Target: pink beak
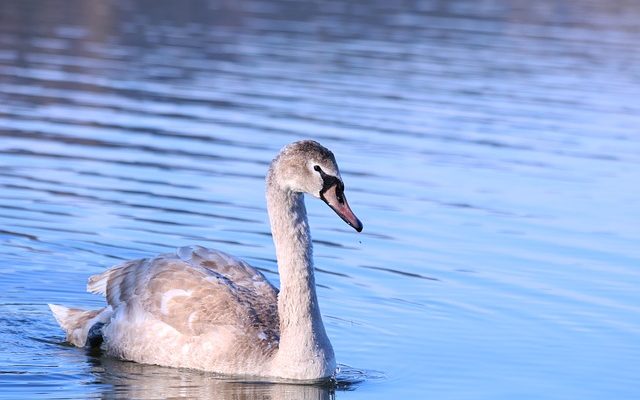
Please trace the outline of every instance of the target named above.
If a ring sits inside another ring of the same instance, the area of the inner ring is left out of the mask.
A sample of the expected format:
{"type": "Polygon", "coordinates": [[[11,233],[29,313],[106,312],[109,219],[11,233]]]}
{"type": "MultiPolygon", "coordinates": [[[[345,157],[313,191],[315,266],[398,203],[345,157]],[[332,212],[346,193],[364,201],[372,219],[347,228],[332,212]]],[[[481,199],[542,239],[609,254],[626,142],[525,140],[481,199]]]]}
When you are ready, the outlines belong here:
{"type": "Polygon", "coordinates": [[[334,185],[322,193],[322,198],[341,218],[358,232],[362,232],[363,225],[350,208],[346,198],[340,189],[338,189],[338,185],[334,185]]]}

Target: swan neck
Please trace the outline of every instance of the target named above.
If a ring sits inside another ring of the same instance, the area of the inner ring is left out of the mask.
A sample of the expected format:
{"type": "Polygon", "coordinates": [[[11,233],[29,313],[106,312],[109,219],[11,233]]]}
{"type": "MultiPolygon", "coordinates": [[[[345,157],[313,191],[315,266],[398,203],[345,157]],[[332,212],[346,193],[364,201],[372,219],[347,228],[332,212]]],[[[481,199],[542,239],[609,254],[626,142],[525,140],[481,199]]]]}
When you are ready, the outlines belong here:
{"type": "MultiPolygon", "coordinates": [[[[267,202],[280,279],[280,291],[278,297],[278,308],[280,327],[280,339],[279,356],[295,369],[295,364],[308,365],[311,360],[320,361],[324,369],[335,368],[334,354],[323,324],[317,300],[312,253],[312,245],[303,194],[285,190],[267,183],[267,202]]],[[[326,375],[327,371],[321,373],[326,375]]]]}
{"type": "Polygon", "coordinates": [[[281,276],[281,284],[288,283],[282,281],[292,274],[299,275],[301,274],[313,279],[313,260],[312,255],[313,251],[304,201],[302,193],[278,191],[273,190],[270,194],[268,201],[268,208],[273,239],[276,251],[279,272],[281,276]]]}

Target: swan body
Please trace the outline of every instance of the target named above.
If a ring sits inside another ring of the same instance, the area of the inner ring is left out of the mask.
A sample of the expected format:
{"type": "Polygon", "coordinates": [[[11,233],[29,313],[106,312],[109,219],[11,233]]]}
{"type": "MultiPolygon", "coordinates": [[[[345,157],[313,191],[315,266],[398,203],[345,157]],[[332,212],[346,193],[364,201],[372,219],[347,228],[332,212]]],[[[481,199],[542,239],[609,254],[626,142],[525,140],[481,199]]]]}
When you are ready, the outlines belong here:
{"type": "Polygon", "coordinates": [[[311,240],[304,202],[303,192],[324,200],[343,220],[360,232],[363,226],[350,209],[343,192],[344,186],[333,154],[315,141],[299,141],[286,146],[271,163],[266,180],[266,197],[281,284],[279,292],[259,271],[243,261],[223,252],[198,246],[181,247],[173,253],[125,262],[89,279],[87,291],[106,296],[107,306],[98,310],[83,310],[50,305],[53,314],[66,333],[68,341],[77,346],[100,346],[107,354],[136,362],[174,367],[192,368],[230,375],[247,375],[299,380],[316,380],[333,376],[336,366],[334,352],[324,328],[316,295],[311,240]]]}

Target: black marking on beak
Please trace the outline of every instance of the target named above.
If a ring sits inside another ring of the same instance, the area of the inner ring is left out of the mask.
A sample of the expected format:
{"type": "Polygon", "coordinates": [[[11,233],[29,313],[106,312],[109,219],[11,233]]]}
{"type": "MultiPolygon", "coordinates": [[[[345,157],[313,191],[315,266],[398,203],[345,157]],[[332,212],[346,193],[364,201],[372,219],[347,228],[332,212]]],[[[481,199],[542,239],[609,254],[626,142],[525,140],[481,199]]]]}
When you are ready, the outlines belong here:
{"type": "Polygon", "coordinates": [[[322,170],[320,166],[315,165],[313,169],[319,172],[323,181],[323,186],[319,193],[320,198],[328,204],[329,204],[327,200],[324,195],[326,191],[335,185],[336,187],[336,197],[340,204],[344,204],[344,185],[340,179],[332,175],[327,174],[322,170]]]}

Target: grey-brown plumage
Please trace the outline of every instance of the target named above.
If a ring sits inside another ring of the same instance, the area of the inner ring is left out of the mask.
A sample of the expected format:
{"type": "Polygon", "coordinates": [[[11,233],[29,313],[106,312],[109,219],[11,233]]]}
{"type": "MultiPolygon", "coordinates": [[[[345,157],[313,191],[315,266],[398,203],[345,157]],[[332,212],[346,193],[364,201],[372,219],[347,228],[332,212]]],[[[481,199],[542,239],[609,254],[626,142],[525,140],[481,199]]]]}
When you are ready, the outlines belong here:
{"type": "Polygon", "coordinates": [[[262,273],[241,260],[222,252],[198,246],[181,247],[174,253],[126,262],[89,279],[88,291],[106,296],[107,306],[101,310],[85,311],[50,305],[55,317],[67,333],[67,340],[78,346],[83,346],[97,334],[103,334],[101,346],[108,354],[137,362],[177,367],[186,367],[231,374],[268,376],[292,379],[314,380],[330,376],[335,370],[334,353],[324,328],[316,295],[311,242],[302,192],[321,198],[347,222],[359,231],[363,226],[351,211],[342,192],[343,186],[333,153],[314,141],[302,141],[286,146],[273,161],[267,175],[267,203],[280,274],[281,292],[268,282],[262,273]]]}
{"type": "MultiPolygon", "coordinates": [[[[183,334],[192,335],[203,335],[221,325],[233,325],[251,327],[255,336],[263,332],[270,340],[270,345],[277,347],[279,332],[277,313],[277,289],[268,282],[262,273],[241,260],[219,251],[210,250],[200,246],[180,247],[175,254],[163,254],[154,258],[130,261],[91,278],[89,282],[89,291],[96,285],[101,288],[106,283],[106,300],[113,309],[126,302],[136,302],[145,310],[183,334]],[[191,293],[176,292],[176,289],[191,293]]],[[[261,344],[266,344],[267,340],[261,340],[261,344]]]]}

